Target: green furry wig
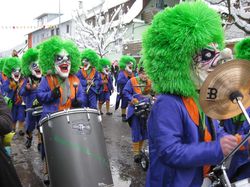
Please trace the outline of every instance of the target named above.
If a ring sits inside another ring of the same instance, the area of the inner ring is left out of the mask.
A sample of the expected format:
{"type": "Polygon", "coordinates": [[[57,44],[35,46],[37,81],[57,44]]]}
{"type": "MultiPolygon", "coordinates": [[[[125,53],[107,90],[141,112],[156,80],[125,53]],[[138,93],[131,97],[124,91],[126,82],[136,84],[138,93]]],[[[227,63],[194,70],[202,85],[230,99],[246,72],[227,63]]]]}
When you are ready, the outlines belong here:
{"type": "Polygon", "coordinates": [[[167,93],[179,95],[187,97],[192,96],[196,96],[196,88],[194,83],[191,78],[192,74],[193,56],[199,51],[211,43],[218,43],[219,48],[223,48],[224,35],[219,14],[214,10],[208,7],[205,3],[199,1],[197,2],[187,2],[181,3],[172,8],[167,8],[155,16],[152,24],[144,34],[143,37],[143,49],[144,67],[146,72],[153,83],[154,90],[158,93],[167,93]]]}
{"type": "Polygon", "coordinates": [[[242,40],[236,44],[234,49],[235,51],[235,57],[238,59],[250,60],[250,37],[248,38],[246,38],[242,40]]]}
{"type": "Polygon", "coordinates": [[[42,43],[40,48],[39,49],[39,66],[41,69],[44,76],[48,73],[48,70],[52,70],[52,74],[55,74],[55,59],[57,54],[61,52],[64,49],[69,55],[71,63],[71,67],[70,74],[74,74],[79,70],[80,64],[80,53],[76,45],[71,41],[65,41],[60,38],[56,36],[47,40],[42,43]]]}
{"type": "Polygon", "coordinates": [[[133,71],[135,69],[136,65],[136,61],[134,57],[125,55],[123,56],[122,56],[119,62],[119,67],[121,70],[125,70],[126,66],[129,62],[132,62],[133,64],[133,71]]]}
{"type": "Polygon", "coordinates": [[[1,58],[0,61],[0,72],[2,72],[4,64],[6,60],[6,58],[1,58]]]}
{"type": "Polygon", "coordinates": [[[6,58],[6,60],[3,67],[3,73],[9,78],[13,77],[11,75],[13,69],[21,68],[21,60],[17,57],[9,57],[11,58],[6,58]]]}
{"type": "Polygon", "coordinates": [[[100,72],[102,72],[104,67],[108,66],[110,69],[111,65],[111,61],[107,58],[101,58],[98,63],[98,68],[96,69],[100,72]]]}
{"type": "Polygon", "coordinates": [[[83,50],[81,54],[81,62],[83,59],[87,59],[90,63],[92,67],[97,67],[98,65],[99,57],[95,51],[91,49],[87,48],[83,50]]]}
{"type": "Polygon", "coordinates": [[[30,66],[32,62],[38,61],[38,54],[39,54],[37,49],[33,48],[28,49],[23,55],[22,58],[22,74],[26,77],[28,77],[32,75],[32,72],[30,70],[30,66]]]}

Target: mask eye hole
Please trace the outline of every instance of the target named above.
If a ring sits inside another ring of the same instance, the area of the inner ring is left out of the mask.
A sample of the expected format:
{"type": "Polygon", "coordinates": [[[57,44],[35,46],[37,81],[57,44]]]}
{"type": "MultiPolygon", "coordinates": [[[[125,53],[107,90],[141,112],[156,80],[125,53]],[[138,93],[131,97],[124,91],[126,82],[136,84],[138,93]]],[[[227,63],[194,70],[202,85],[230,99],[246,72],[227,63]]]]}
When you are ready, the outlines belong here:
{"type": "Polygon", "coordinates": [[[216,52],[208,49],[204,49],[201,51],[201,55],[202,61],[206,61],[211,59],[214,58],[215,54],[216,56],[216,52]]]}
{"type": "Polygon", "coordinates": [[[62,61],[63,57],[59,55],[56,56],[56,61],[62,61]]]}
{"type": "Polygon", "coordinates": [[[30,67],[35,68],[39,66],[35,63],[32,63],[32,66],[30,67]]]}

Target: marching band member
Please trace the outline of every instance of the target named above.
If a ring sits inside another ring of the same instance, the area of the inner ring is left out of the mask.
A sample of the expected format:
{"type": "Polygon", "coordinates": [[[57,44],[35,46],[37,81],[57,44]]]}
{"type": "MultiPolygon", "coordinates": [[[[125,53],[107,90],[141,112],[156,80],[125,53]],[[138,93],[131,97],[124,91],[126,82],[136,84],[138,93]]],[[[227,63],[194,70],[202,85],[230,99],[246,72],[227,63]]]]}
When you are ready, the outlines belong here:
{"type": "Polygon", "coordinates": [[[138,70],[138,76],[136,77],[132,77],[126,84],[123,90],[124,97],[126,97],[130,103],[128,106],[127,116],[127,120],[131,128],[132,142],[134,143],[132,144],[134,157],[134,162],[139,163],[141,158],[141,151],[143,146],[144,140],[146,140],[148,136],[147,135],[147,129],[146,125],[147,121],[143,119],[146,116],[139,116],[135,115],[134,106],[135,105],[143,101],[145,102],[149,102],[150,98],[146,97],[150,94],[151,90],[151,82],[148,78],[144,71],[144,69],[141,64],[138,70]]]}
{"type": "MultiPolygon", "coordinates": [[[[25,79],[21,88],[20,89],[20,94],[25,100],[26,107],[27,109],[40,105],[38,101],[37,100],[37,89],[39,85],[42,75],[42,73],[38,65],[38,50],[34,48],[30,48],[23,54],[22,59],[22,74],[24,75],[25,79]]],[[[25,144],[26,148],[30,148],[32,141],[32,133],[38,123],[40,119],[40,117],[38,116],[34,116],[32,115],[32,111],[27,111],[26,113],[25,128],[27,136],[27,139],[25,144]]],[[[38,143],[38,147],[40,146],[41,140],[39,139],[38,143]]]]}
{"type": "Polygon", "coordinates": [[[111,62],[109,59],[105,58],[101,58],[98,63],[98,70],[100,73],[100,80],[101,78],[100,85],[100,91],[98,99],[99,101],[99,109],[101,114],[103,114],[102,110],[102,106],[106,101],[106,114],[108,115],[112,115],[112,113],[110,111],[110,96],[113,92],[114,90],[113,86],[113,82],[111,74],[110,75],[111,62]]]}
{"type": "Polygon", "coordinates": [[[23,136],[24,134],[24,128],[25,110],[25,106],[23,103],[22,97],[19,95],[20,87],[22,86],[23,80],[21,77],[21,60],[17,57],[12,57],[6,59],[3,69],[3,73],[9,78],[3,83],[3,90],[6,94],[6,95],[9,99],[8,103],[11,103],[11,108],[13,123],[13,124],[12,128],[14,132],[16,129],[16,123],[19,122],[18,125],[19,131],[19,135],[23,136]]]}
{"type": "Polygon", "coordinates": [[[119,109],[120,101],[121,99],[121,105],[122,121],[125,122],[126,122],[126,109],[128,105],[128,101],[127,98],[124,97],[123,93],[123,89],[127,82],[130,78],[134,77],[134,75],[133,71],[135,68],[136,64],[136,60],[131,56],[122,56],[119,62],[119,65],[120,71],[118,75],[117,82],[117,90],[118,94],[117,94],[115,110],[119,109]]]}
{"type": "MultiPolygon", "coordinates": [[[[38,88],[37,93],[37,97],[38,101],[42,104],[43,108],[43,112],[41,118],[45,117],[48,114],[56,112],[67,109],[73,108],[84,107],[86,100],[86,95],[84,95],[80,81],[74,74],[79,70],[80,62],[80,54],[77,47],[73,42],[69,41],[64,41],[58,37],[53,37],[44,42],[39,49],[39,59],[38,64],[42,71],[44,76],[41,81],[38,88]]],[[[45,159],[44,160],[44,183],[49,185],[49,180],[48,176],[47,165],[45,159]]],[[[42,158],[44,158],[44,153],[43,152],[42,158]]]]}
{"type": "MultiPolygon", "coordinates": [[[[250,148],[245,145],[240,148],[240,150],[236,152],[231,161],[230,166],[227,171],[228,176],[231,182],[233,182],[250,177],[250,170],[249,149],[250,148]]],[[[243,135],[248,133],[250,129],[250,127],[243,113],[240,114],[230,119],[223,120],[219,123],[224,129],[227,133],[237,136],[243,135]]],[[[246,38],[238,42],[235,46],[235,55],[236,59],[239,59],[250,60],[250,38],[246,38]]],[[[248,108],[247,110],[248,116],[250,113],[250,108],[248,108]]]]}
{"type": "Polygon", "coordinates": [[[81,54],[81,58],[82,68],[78,71],[77,76],[79,78],[84,91],[86,93],[87,97],[87,105],[84,107],[94,108],[92,109],[97,109],[97,97],[100,83],[100,79],[97,71],[95,67],[97,67],[99,58],[95,51],[94,51],[90,49],[85,49],[81,54]]]}
{"type": "Polygon", "coordinates": [[[223,53],[218,50],[223,48],[223,31],[220,16],[216,11],[210,8],[204,3],[200,1],[194,2],[184,2],[179,4],[172,8],[167,8],[155,16],[152,24],[145,33],[143,40],[143,53],[145,70],[151,81],[155,92],[157,93],[157,99],[152,108],[148,121],[148,129],[149,151],[150,163],[147,175],[146,187],[177,187],[181,186],[190,187],[198,187],[202,186],[203,180],[211,169],[211,165],[216,165],[238,145],[240,138],[225,133],[219,126],[216,120],[212,120],[205,116],[199,105],[197,91],[209,72],[219,65],[224,58],[223,53]]]}

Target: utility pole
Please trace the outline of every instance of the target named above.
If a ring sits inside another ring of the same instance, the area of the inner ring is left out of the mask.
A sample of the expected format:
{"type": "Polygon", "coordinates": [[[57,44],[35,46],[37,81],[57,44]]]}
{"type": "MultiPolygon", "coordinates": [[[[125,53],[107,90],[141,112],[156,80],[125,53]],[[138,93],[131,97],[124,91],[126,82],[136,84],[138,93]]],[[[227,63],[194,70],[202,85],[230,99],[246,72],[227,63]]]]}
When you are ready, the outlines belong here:
{"type": "Polygon", "coordinates": [[[58,30],[58,34],[60,37],[60,31],[61,17],[61,2],[60,1],[62,0],[59,0],[59,19],[58,30]]]}

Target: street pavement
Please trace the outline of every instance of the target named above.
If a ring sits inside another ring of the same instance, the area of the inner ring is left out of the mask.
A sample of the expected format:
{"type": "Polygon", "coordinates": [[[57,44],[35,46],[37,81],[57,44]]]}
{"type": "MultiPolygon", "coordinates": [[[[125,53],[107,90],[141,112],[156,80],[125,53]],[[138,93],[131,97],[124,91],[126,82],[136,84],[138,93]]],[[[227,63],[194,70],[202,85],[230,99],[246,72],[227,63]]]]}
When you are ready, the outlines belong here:
{"type": "MultiPolygon", "coordinates": [[[[145,179],[146,173],[138,164],[134,163],[133,158],[131,142],[130,129],[129,124],[122,122],[121,117],[120,111],[113,111],[114,107],[111,108],[113,115],[111,116],[106,116],[105,106],[104,104],[103,111],[102,122],[104,133],[107,149],[113,181],[115,187],[140,187],[145,185],[145,179]]],[[[12,155],[13,161],[19,176],[24,187],[43,187],[42,178],[42,165],[41,161],[40,156],[37,150],[37,141],[35,137],[30,149],[26,149],[24,145],[26,138],[17,136],[14,140],[12,144],[12,155]]],[[[114,95],[111,101],[111,105],[114,106],[114,95]]]]}

